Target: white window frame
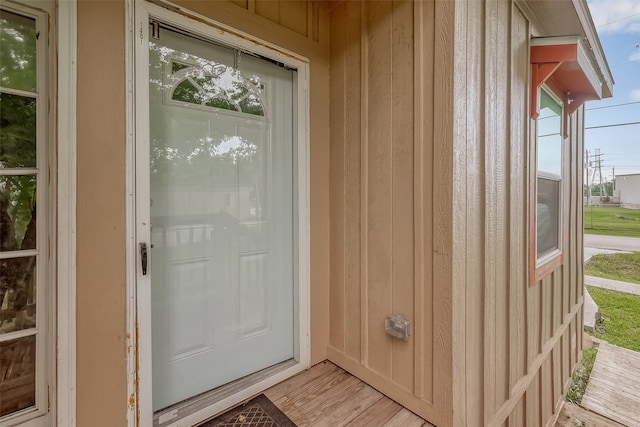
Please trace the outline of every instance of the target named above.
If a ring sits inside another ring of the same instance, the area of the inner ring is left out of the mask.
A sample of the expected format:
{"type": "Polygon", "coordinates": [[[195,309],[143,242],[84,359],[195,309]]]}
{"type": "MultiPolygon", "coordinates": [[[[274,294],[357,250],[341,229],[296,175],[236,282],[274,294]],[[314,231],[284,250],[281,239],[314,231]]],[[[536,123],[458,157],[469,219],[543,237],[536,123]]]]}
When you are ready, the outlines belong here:
{"type": "Polygon", "coordinates": [[[56,387],[52,394],[55,398],[55,421],[54,425],[61,426],[75,427],[76,423],[76,174],[76,121],[77,67],[77,0],[57,1],[57,75],[55,79],[58,88],[57,97],[57,242],[57,295],[56,318],[57,322],[56,387]]]}
{"type": "Polygon", "coordinates": [[[296,303],[299,322],[296,339],[298,346],[294,351],[295,364],[214,404],[175,422],[171,426],[190,426],[222,411],[309,367],[310,359],[310,314],[309,310],[310,278],[309,244],[310,240],[309,203],[309,146],[308,59],[203,16],[182,9],[179,13],[146,1],[138,2],[128,1],[127,6],[129,44],[127,44],[127,104],[128,110],[127,177],[127,297],[129,302],[127,324],[129,331],[135,331],[131,338],[132,351],[128,352],[128,395],[135,398],[128,401],[128,426],[153,426],[152,391],[150,278],[142,275],[138,255],[138,243],[150,241],[150,225],[140,220],[149,217],[148,204],[136,198],[149,183],[136,180],[136,168],[148,169],[149,136],[148,27],[151,17],[209,40],[259,54],[297,70],[294,85],[296,94],[294,114],[296,148],[297,210],[297,288],[296,303]]]}
{"type": "MultiPolygon", "coordinates": [[[[36,176],[37,224],[37,245],[35,250],[24,250],[24,256],[37,255],[36,346],[36,375],[35,406],[3,417],[0,422],[0,427],[19,425],[27,427],[49,426],[54,416],[55,405],[55,351],[56,312],[55,307],[56,295],[55,258],[50,251],[50,243],[54,243],[55,239],[52,233],[56,225],[55,195],[56,181],[55,170],[55,108],[49,109],[50,101],[55,99],[55,88],[54,49],[55,43],[54,32],[49,23],[55,16],[55,2],[33,2],[33,8],[28,0],[25,5],[5,0],[1,9],[23,16],[35,19],[36,29],[39,34],[36,44],[37,80],[35,92],[24,91],[2,87],[4,93],[33,98],[36,100],[36,168],[5,170],[3,175],[17,175],[32,174],[36,176]]],[[[4,341],[33,335],[32,328],[0,336],[4,341]]],[[[1,253],[2,258],[9,257],[10,253],[1,253]]]]}

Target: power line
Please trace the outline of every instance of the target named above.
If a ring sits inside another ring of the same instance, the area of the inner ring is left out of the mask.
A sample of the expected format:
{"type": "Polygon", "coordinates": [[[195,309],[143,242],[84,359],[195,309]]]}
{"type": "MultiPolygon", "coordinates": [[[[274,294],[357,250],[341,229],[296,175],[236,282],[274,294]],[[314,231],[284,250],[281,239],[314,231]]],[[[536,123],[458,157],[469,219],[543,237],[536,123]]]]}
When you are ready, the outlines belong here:
{"type": "Polygon", "coordinates": [[[590,129],[606,128],[613,127],[625,126],[636,125],[640,124],[640,121],[636,122],[632,122],[615,124],[597,126],[585,127],[585,130],[590,129]]]}
{"type": "Polygon", "coordinates": [[[629,105],[636,104],[640,104],[640,101],[633,101],[635,102],[630,102],[618,104],[603,106],[599,107],[587,108],[585,109],[586,111],[602,109],[611,108],[616,107],[629,105]]]}
{"type": "Polygon", "coordinates": [[[633,63],[640,62],[640,59],[636,60],[633,60],[618,64],[611,66],[611,68],[615,68],[626,65],[633,63]]]}
{"type": "Polygon", "coordinates": [[[601,28],[612,24],[618,22],[631,18],[635,16],[640,15],[640,11],[639,13],[637,13],[612,21],[609,22],[598,26],[595,28],[601,28]]]}

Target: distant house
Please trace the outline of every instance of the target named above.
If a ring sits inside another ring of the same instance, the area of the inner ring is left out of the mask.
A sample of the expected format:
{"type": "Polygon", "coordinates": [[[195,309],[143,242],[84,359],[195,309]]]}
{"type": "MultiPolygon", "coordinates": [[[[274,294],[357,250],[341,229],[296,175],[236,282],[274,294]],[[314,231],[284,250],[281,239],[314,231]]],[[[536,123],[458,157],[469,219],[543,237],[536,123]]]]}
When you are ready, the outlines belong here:
{"type": "Polygon", "coordinates": [[[624,174],[624,175],[615,175],[615,184],[616,190],[619,194],[620,202],[622,207],[634,209],[640,209],[640,174],[624,174]]]}
{"type": "Polygon", "coordinates": [[[0,55],[0,426],[135,427],[192,426],[318,363],[329,360],[437,426],[545,426],[557,415],[582,349],[584,101],[612,96],[613,80],[585,0],[426,0],[422,1],[188,0],[1,0],[0,55]]]}

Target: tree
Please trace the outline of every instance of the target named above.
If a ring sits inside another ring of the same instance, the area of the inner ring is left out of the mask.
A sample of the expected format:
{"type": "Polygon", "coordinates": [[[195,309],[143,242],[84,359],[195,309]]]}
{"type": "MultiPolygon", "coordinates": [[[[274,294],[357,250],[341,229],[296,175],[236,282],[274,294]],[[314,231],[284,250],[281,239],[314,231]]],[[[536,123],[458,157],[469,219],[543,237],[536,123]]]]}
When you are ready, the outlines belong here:
{"type": "MultiPolygon", "coordinates": [[[[36,175],[26,172],[22,175],[8,174],[0,174],[0,252],[17,251],[36,248],[36,175]]],[[[37,165],[36,142],[36,97],[22,96],[0,91],[0,172],[7,169],[35,169],[37,165]]],[[[36,43],[37,35],[33,19],[2,10],[0,18],[0,86],[34,93],[36,89],[36,43]]],[[[18,324],[18,318],[25,322],[28,302],[34,299],[35,267],[35,256],[18,256],[0,260],[0,326],[7,320],[14,323],[13,327],[19,329],[31,326],[28,324],[18,324]]]]}

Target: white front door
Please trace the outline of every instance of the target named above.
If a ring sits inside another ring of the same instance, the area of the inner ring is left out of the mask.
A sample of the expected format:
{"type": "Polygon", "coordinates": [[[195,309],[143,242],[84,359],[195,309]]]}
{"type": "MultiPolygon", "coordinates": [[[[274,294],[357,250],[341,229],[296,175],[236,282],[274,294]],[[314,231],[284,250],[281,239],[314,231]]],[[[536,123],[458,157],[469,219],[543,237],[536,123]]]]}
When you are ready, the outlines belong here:
{"type": "Polygon", "coordinates": [[[151,296],[153,391],[153,410],[157,411],[294,357],[296,249],[297,202],[295,192],[296,151],[294,141],[294,91],[295,71],[267,60],[158,26],[159,38],[149,38],[149,193],[151,237],[148,249],[151,296]]]}

